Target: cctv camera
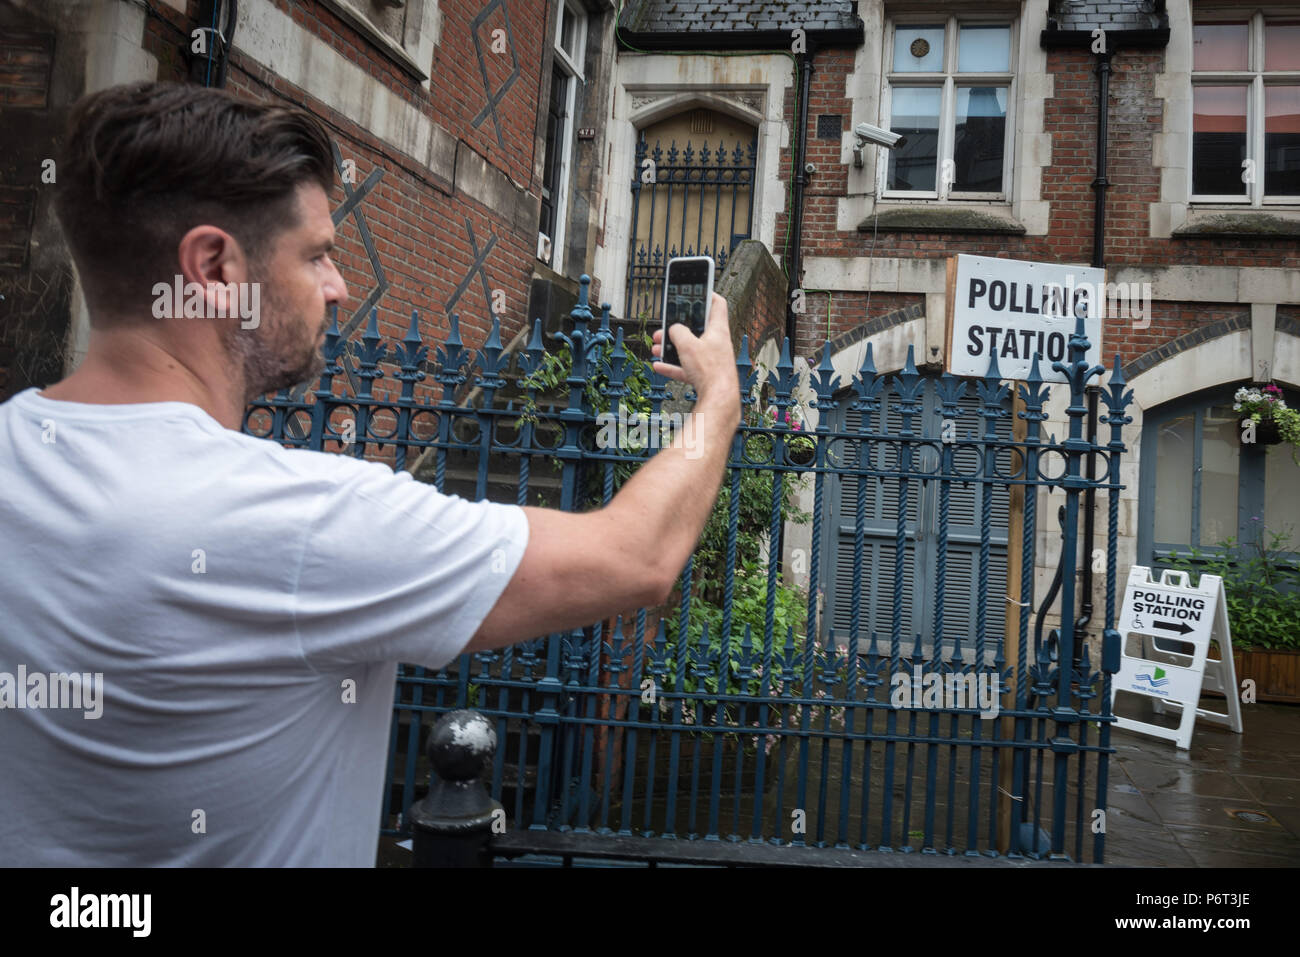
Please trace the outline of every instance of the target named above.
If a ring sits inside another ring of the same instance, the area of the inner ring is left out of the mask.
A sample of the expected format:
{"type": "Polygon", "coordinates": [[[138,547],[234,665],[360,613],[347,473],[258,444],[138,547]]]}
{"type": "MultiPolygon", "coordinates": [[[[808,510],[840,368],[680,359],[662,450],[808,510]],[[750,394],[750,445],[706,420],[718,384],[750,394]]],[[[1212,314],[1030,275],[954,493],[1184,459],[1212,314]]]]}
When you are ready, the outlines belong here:
{"type": "Polygon", "coordinates": [[[869,142],[888,148],[895,148],[905,145],[907,141],[905,137],[892,131],[861,122],[855,129],[855,134],[862,146],[869,142]]]}

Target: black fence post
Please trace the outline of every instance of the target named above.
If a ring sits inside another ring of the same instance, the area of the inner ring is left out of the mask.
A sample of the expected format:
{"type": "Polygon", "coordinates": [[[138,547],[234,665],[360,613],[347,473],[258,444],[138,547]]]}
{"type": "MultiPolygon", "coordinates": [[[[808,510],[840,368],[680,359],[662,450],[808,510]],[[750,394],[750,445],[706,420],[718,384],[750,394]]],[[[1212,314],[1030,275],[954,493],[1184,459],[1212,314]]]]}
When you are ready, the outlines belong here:
{"type": "Polygon", "coordinates": [[[499,831],[505,820],[505,813],[500,803],[492,799],[482,779],[494,756],[497,744],[496,733],[488,719],[476,711],[460,708],[438,719],[430,735],[427,754],[432,768],[427,797],[411,806],[409,816],[413,837],[414,867],[491,867],[489,846],[495,823],[499,831]]]}

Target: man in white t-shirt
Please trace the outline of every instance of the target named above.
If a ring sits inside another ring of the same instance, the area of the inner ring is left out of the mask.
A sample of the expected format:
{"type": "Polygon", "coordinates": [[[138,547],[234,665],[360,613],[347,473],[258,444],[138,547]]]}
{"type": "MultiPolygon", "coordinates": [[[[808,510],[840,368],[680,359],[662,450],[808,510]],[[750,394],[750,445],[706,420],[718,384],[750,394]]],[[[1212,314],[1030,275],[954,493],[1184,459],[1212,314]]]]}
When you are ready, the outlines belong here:
{"type": "Polygon", "coordinates": [[[443,667],[463,652],[504,646],[663,600],[696,543],[717,493],[739,416],[739,390],[724,301],[715,296],[708,330],[698,339],[680,324],[671,328],[683,367],[655,363],[658,372],[692,383],[699,397],[691,454],[679,443],[651,459],[605,508],[585,514],[462,500],[381,465],[333,454],[288,449],[238,431],[250,399],[317,375],[328,308],[349,295],[329,256],[335,232],[328,201],[334,170],[328,138],[311,115],[194,86],[148,83],[108,89],[76,104],[61,162],[56,208],[79,273],[91,323],[88,351],[75,372],[45,390],[27,389],[0,408],[0,865],[374,865],[397,662],[443,667]]]}

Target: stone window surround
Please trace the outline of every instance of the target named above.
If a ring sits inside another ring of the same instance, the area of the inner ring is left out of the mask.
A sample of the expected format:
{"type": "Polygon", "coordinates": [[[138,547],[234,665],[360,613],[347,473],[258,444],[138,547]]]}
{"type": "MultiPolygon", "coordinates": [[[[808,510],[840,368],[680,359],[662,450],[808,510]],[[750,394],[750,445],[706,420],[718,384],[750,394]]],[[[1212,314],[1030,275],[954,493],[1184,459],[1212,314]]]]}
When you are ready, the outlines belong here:
{"type": "Polygon", "coordinates": [[[418,80],[426,90],[430,88],[430,68],[433,51],[440,38],[442,23],[437,0],[405,0],[409,16],[401,43],[370,20],[360,0],[321,0],[324,6],[341,17],[394,63],[418,80]]]}
{"type": "Polygon", "coordinates": [[[785,208],[786,194],[780,152],[791,145],[783,108],[785,93],[794,84],[789,58],[776,53],[737,57],[619,53],[608,131],[608,159],[605,175],[611,187],[605,201],[603,220],[604,244],[596,249],[593,274],[601,278],[603,299],[611,303],[614,316],[624,315],[632,213],[631,179],[640,129],[693,107],[717,110],[755,126],[758,139],[751,236],[764,243],[780,263],[780,250],[774,250],[776,215],[785,208]]]}
{"type": "MultiPolygon", "coordinates": [[[[559,0],[560,9],[556,9],[551,34],[551,52],[559,68],[568,78],[566,85],[566,119],[561,134],[562,142],[556,144],[560,151],[557,176],[558,188],[553,199],[556,210],[555,235],[551,237],[551,257],[549,267],[556,272],[564,274],[567,263],[568,222],[572,197],[576,129],[578,117],[575,107],[578,95],[577,88],[585,83],[584,68],[586,60],[590,18],[586,10],[578,0],[559,0]],[[571,60],[560,44],[564,6],[575,15],[577,61],[571,60]]],[[[551,83],[545,82],[542,88],[549,94],[551,83]]],[[[539,193],[543,185],[539,177],[539,193]]],[[[539,245],[543,234],[538,232],[539,245]]]]}
{"type": "MultiPolygon", "coordinates": [[[[881,156],[882,150],[875,150],[877,158],[886,160],[877,164],[876,190],[883,204],[919,202],[944,206],[974,202],[1010,207],[1009,190],[951,199],[944,191],[944,164],[955,163],[955,143],[948,137],[946,126],[939,129],[938,148],[946,144],[947,153],[938,157],[939,167],[936,171],[936,196],[909,195],[909,191],[895,190],[887,196],[887,158],[881,156]]],[[[1004,188],[1010,185],[1016,138],[1017,59],[1019,23],[1018,12],[1007,11],[1006,18],[1010,31],[1007,71],[997,74],[984,74],[997,77],[989,81],[990,85],[1005,88],[1007,92],[1004,137],[1004,146],[1009,135],[1010,146],[1003,158],[1002,180],[1004,188]]],[[[958,45],[958,29],[967,18],[948,12],[925,15],[901,11],[895,16],[891,16],[882,37],[881,60],[890,61],[896,30],[942,20],[946,44],[951,33],[951,48],[958,45]],[[950,30],[955,19],[958,28],[950,30]]],[[[897,81],[882,83],[881,127],[889,126],[882,120],[887,112],[883,103],[890,102],[888,114],[892,116],[892,96],[895,89],[917,88],[941,91],[939,123],[945,120],[941,94],[950,86],[956,91],[960,81],[969,82],[969,74],[962,74],[958,69],[948,70],[947,63],[956,50],[945,48],[943,69],[939,70],[945,78],[940,85],[929,79],[915,86],[905,81],[911,74],[895,70],[890,73],[897,81]]],[[[981,15],[975,22],[996,18],[998,12],[995,8],[986,15],[981,15]]],[[[947,119],[955,124],[957,106],[955,100],[947,119]]]]}
{"type": "MultiPolygon", "coordinates": [[[[909,208],[974,210],[1005,221],[1010,230],[1031,235],[1048,235],[1051,205],[1041,199],[1042,170],[1051,163],[1051,139],[1044,131],[1045,101],[1053,95],[1053,77],[1047,71],[1047,54],[1038,41],[1047,24],[1048,0],[1025,0],[1020,14],[1009,13],[1015,22],[1015,79],[1008,117],[1014,117],[1015,131],[1012,144],[1010,201],[966,200],[959,201],[894,198],[876,200],[880,148],[870,147],[865,151],[863,168],[853,167],[854,128],[861,121],[881,126],[885,26],[886,20],[885,0],[860,0],[859,11],[868,41],[857,50],[853,72],[847,79],[847,95],[852,104],[852,117],[842,139],[842,161],[847,168],[847,195],[838,201],[837,230],[851,233],[876,213],[909,208]]],[[[910,12],[919,9],[946,17],[954,13],[970,13],[970,5],[941,0],[920,7],[914,4],[888,4],[890,12],[910,12]]]]}
{"type": "MultiPolygon", "coordinates": [[[[1191,204],[1190,156],[1191,148],[1192,0],[1168,0],[1167,7],[1171,38],[1165,53],[1165,70],[1154,77],[1154,96],[1163,103],[1162,130],[1153,137],[1152,162],[1161,175],[1159,202],[1149,204],[1150,237],[1167,238],[1196,231],[1198,226],[1214,224],[1222,231],[1224,221],[1238,220],[1244,225],[1263,216],[1300,232],[1300,206],[1271,204],[1259,207],[1236,204],[1191,204]]],[[[1207,3],[1196,5],[1199,12],[1234,12],[1238,14],[1253,14],[1256,8],[1207,3]]],[[[1266,13],[1271,9],[1266,3],[1263,7],[1266,13]]]]}

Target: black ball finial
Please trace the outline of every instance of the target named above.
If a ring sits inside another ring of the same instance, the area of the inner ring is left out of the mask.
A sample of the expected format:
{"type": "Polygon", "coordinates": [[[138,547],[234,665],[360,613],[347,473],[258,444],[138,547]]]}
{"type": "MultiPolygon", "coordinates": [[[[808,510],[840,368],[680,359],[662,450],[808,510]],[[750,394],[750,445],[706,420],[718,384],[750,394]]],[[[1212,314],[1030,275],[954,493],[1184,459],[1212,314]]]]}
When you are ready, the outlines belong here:
{"type": "Polygon", "coordinates": [[[459,709],[443,715],[434,726],[428,742],[428,755],[430,763],[438,777],[447,782],[460,782],[476,780],[483,774],[494,755],[497,744],[497,734],[488,719],[479,712],[466,709],[459,709]]]}

